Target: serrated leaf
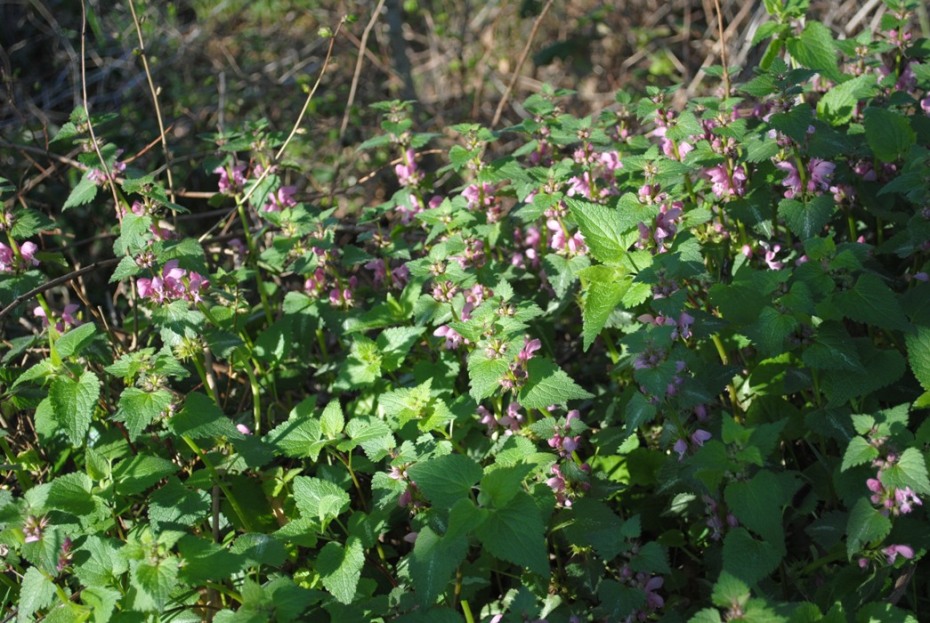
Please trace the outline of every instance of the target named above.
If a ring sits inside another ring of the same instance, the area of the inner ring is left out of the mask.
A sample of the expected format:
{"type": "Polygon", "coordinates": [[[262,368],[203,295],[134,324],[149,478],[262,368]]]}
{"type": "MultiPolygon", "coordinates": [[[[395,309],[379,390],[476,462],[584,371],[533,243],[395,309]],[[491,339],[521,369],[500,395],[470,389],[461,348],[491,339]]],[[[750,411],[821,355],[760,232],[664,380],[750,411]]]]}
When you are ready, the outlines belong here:
{"type": "Polygon", "coordinates": [[[750,596],[750,590],[746,583],[726,572],[722,572],[714,586],[711,599],[715,606],[725,608],[729,608],[736,604],[742,605],[746,603],[750,596]]]}
{"type": "Polygon", "coordinates": [[[626,252],[628,244],[624,242],[624,233],[630,228],[625,226],[619,212],[595,203],[574,198],[566,198],[565,200],[584,237],[586,244],[595,258],[605,264],[614,264],[621,261],[626,252]]]}
{"type": "Polygon", "coordinates": [[[581,276],[585,294],[582,305],[583,321],[583,349],[586,351],[601,332],[610,316],[625,297],[632,283],[632,279],[605,267],[592,266],[585,270],[581,276]],[[592,269],[603,269],[591,273],[592,269]]]}
{"type": "Polygon", "coordinates": [[[458,500],[469,497],[472,487],[482,478],[482,470],[479,464],[465,456],[457,454],[450,454],[419,462],[409,467],[407,471],[410,478],[424,494],[434,507],[443,509],[452,507],[458,500]]]}
{"type": "Polygon", "coordinates": [[[77,472],[56,477],[50,484],[46,501],[46,507],[67,512],[76,516],[88,515],[94,511],[95,505],[91,492],[93,484],[86,474],[77,472]]]}
{"type": "Polygon", "coordinates": [[[132,577],[134,586],[149,597],[159,609],[163,608],[167,603],[171,593],[178,585],[177,579],[179,566],[179,560],[175,555],[157,559],[157,561],[153,563],[146,559],[134,565],[132,571],[132,577]]]}
{"type": "Polygon", "coordinates": [[[73,446],[79,446],[83,444],[89,430],[95,407],[100,391],[100,381],[92,371],[85,370],[76,380],[66,376],[59,376],[54,379],[49,390],[49,396],[54,419],[65,431],[73,446]]]}
{"type": "Polygon", "coordinates": [[[525,409],[545,409],[552,405],[566,406],[569,400],[592,398],[591,394],[578,385],[560,368],[553,362],[547,358],[537,357],[529,361],[527,365],[527,379],[519,394],[519,402],[525,409]]]}
{"type": "Polygon", "coordinates": [[[782,525],[782,507],[785,503],[778,481],[773,473],[767,470],[761,470],[749,481],[730,483],[725,490],[725,500],[730,510],[742,524],[756,533],[777,550],[784,550],[784,535],[782,525]]]}
{"type": "Polygon", "coordinates": [[[315,461],[320,451],[325,445],[325,441],[321,442],[322,436],[321,426],[319,420],[308,418],[294,418],[286,421],[276,427],[268,433],[267,441],[274,446],[276,453],[293,458],[300,458],[309,457],[315,461]]]}
{"type": "Polygon", "coordinates": [[[851,511],[849,517],[847,525],[847,554],[850,559],[864,547],[870,543],[880,541],[888,535],[891,529],[891,522],[889,518],[873,507],[867,498],[860,498],[851,511]]]}
{"type": "Polygon", "coordinates": [[[864,113],[864,123],[866,140],[877,158],[887,163],[894,162],[906,156],[916,141],[916,135],[907,118],[900,114],[884,108],[868,107],[864,113]]]}
{"type": "Polygon", "coordinates": [[[88,179],[86,173],[79,182],[69,194],[62,208],[63,211],[76,206],[84,205],[92,201],[95,197],[97,193],[98,187],[96,183],[88,179]]]}
{"type": "Polygon", "coordinates": [[[836,52],[832,35],[829,29],[821,23],[813,20],[807,23],[804,30],[799,37],[790,39],[787,43],[789,51],[792,57],[805,67],[815,70],[831,80],[839,83],[843,77],[838,68],[836,52]]]}
{"type": "Polygon", "coordinates": [[[500,387],[500,382],[510,369],[507,361],[501,358],[489,359],[480,349],[476,349],[468,358],[468,370],[470,385],[470,394],[477,402],[491,395],[500,387]]]}
{"type": "Polygon", "coordinates": [[[884,486],[902,489],[908,487],[917,493],[923,495],[930,493],[930,482],[923,454],[917,448],[911,447],[903,452],[896,463],[880,472],[880,480],[884,486]]]}
{"type": "Polygon", "coordinates": [[[521,491],[505,507],[492,510],[487,517],[476,529],[476,535],[488,552],[498,558],[526,568],[542,577],[548,577],[549,569],[544,532],[544,525],[538,509],[529,494],[521,491]]]}
{"type": "Polygon", "coordinates": [[[535,465],[528,463],[518,463],[513,465],[497,466],[488,469],[481,480],[480,486],[481,494],[479,499],[483,505],[486,499],[492,506],[502,507],[521,489],[521,485],[525,478],[535,469],[535,465]]]}
{"type": "Polygon", "coordinates": [[[753,585],[767,576],[778,567],[783,555],[776,547],[766,542],[754,539],[745,528],[738,527],[729,530],[724,540],[723,551],[723,570],[749,585],[753,585]]]}
{"type": "Polygon", "coordinates": [[[817,111],[820,118],[834,126],[840,126],[849,122],[854,114],[859,100],[870,96],[875,89],[876,81],[874,74],[868,73],[849,80],[833,87],[821,98],[817,105],[817,111]]]}
{"type": "Polygon", "coordinates": [[[418,341],[425,331],[425,327],[392,327],[384,330],[378,337],[376,343],[382,354],[381,365],[384,370],[389,372],[398,369],[403,362],[413,345],[418,341]]]}
{"type": "Polygon", "coordinates": [[[427,526],[420,530],[409,559],[410,572],[415,592],[421,604],[425,606],[435,603],[438,596],[443,593],[456,569],[464,560],[468,550],[468,540],[465,536],[449,537],[448,535],[441,537],[427,526]]]}
{"type": "Polygon", "coordinates": [[[66,359],[75,355],[79,355],[83,349],[90,344],[96,333],[96,326],[92,323],[85,323],[61,335],[55,344],[58,353],[62,358],[66,359]]]}
{"type": "Polygon", "coordinates": [[[241,439],[244,435],[237,430],[235,425],[209,397],[199,392],[192,392],[186,397],[183,407],[180,412],[169,420],[168,426],[175,434],[188,436],[194,439],[213,439],[219,437],[226,437],[232,439],[241,439]]]}
{"type": "Polygon", "coordinates": [[[346,432],[350,439],[349,443],[340,444],[340,448],[348,448],[361,446],[367,457],[373,461],[379,460],[388,454],[395,446],[395,439],[389,426],[381,420],[367,416],[353,418],[346,427],[346,432]]]}
{"type": "Polygon", "coordinates": [[[20,597],[16,614],[18,623],[33,620],[31,615],[37,611],[51,605],[56,595],[54,583],[36,567],[29,567],[23,575],[20,588],[20,597]]]}
{"type": "Polygon", "coordinates": [[[332,400],[326,406],[321,416],[320,422],[322,433],[328,438],[332,439],[338,437],[342,432],[345,424],[344,417],[341,405],[338,400],[332,400]]]}
{"type": "Polygon", "coordinates": [[[832,216],[835,209],[835,202],[831,194],[823,194],[815,197],[805,204],[795,199],[784,199],[779,202],[778,213],[784,219],[791,231],[803,241],[819,235],[832,216]]]}
{"type": "Polygon", "coordinates": [[[175,474],[179,468],[175,463],[161,457],[143,454],[138,454],[129,459],[126,459],[117,464],[112,471],[112,475],[116,492],[120,495],[132,495],[144,491],[166,477],[175,474]]]}
{"type": "Polygon", "coordinates": [[[172,395],[166,390],[158,390],[151,393],[135,387],[128,387],[121,393],[119,401],[119,408],[114,419],[124,422],[129,433],[130,439],[135,440],[150,423],[163,414],[167,413],[172,401],[172,395]]]}
{"type": "Polygon", "coordinates": [[[592,546],[605,562],[609,562],[628,547],[621,531],[624,522],[606,505],[601,502],[585,498],[581,498],[575,502],[571,510],[575,520],[565,528],[566,534],[574,544],[592,546]]]}
{"type": "Polygon", "coordinates": [[[897,296],[877,275],[866,273],[860,276],[853,288],[844,292],[837,294],[834,299],[837,307],[845,317],[855,321],[870,324],[884,329],[895,330],[906,330],[910,325],[902,310],[897,296]]]}
{"type": "Polygon", "coordinates": [[[870,462],[879,456],[879,451],[862,437],[854,437],[850,442],[844,454],[841,471],[845,471],[852,467],[870,462]]]}
{"type": "Polygon", "coordinates": [[[294,501],[302,514],[325,525],[337,517],[348,508],[350,501],[348,493],[332,482],[314,477],[296,476],[293,483],[294,501]]]}
{"type": "Polygon", "coordinates": [[[335,542],[329,542],[322,548],[316,560],[316,568],[320,575],[324,586],[340,603],[346,604],[351,603],[355,595],[364,562],[364,552],[361,542],[355,537],[349,537],[345,547],[335,542]]]}
{"type": "Polygon", "coordinates": [[[930,327],[922,326],[918,326],[914,332],[905,336],[905,338],[910,366],[915,376],[925,391],[930,391],[930,327]]]}

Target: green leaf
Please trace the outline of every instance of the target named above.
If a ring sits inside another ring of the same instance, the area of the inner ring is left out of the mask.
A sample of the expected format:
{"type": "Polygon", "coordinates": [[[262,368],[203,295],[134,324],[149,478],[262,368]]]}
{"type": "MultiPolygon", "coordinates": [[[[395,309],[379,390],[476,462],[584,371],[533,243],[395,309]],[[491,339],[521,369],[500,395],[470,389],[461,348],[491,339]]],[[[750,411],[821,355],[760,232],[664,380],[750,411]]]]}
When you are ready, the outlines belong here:
{"type": "Polygon", "coordinates": [[[864,273],[859,278],[853,288],[844,292],[837,294],[834,299],[837,307],[845,317],[855,321],[870,324],[884,329],[895,330],[907,330],[910,325],[900,306],[898,298],[892,290],[876,275],[869,273],[864,273]]]}
{"type": "Polygon", "coordinates": [[[169,420],[168,426],[175,434],[188,436],[195,440],[202,439],[213,439],[224,436],[233,439],[240,439],[244,436],[236,429],[235,425],[209,397],[199,392],[192,392],[186,397],[183,408],[179,413],[169,420]]]}
{"type": "Polygon", "coordinates": [[[337,485],[329,481],[314,477],[296,476],[293,483],[294,500],[298,508],[303,515],[318,521],[324,526],[337,517],[349,507],[350,499],[349,495],[337,485]]]}
{"type": "Polygon", "coordinates": [[[930,494],[930,482],[923,454],[915,447],[905,449],[895,464],[881,471],[880,480],[885,487],[902,488],[909,487],[917,493],[923,495],[930,494]]]}
{"type": "Polygon", "coordinates": [[[842,83],[832,88],[821,98],[817,105],[817,111],[820,118],[834,126],[840,126],[850,122],[859,100],[869,97],[874,93],[876,85],[876,78],[874,74],[868,73],[842,83]]]}
{"type": "Polygon", "coordinates": [[[587,498],[581,498],[575,502],[571,510],[574,519],[572,523],[565,527],[565,532],[573,544],[592,546],[605,562],[609,562],[628,547],[623,537],[622,528],[623,522],[608,506],[601,502],[587,498]]]}
{"type": "Polygon", "coordinates": [[[50,484],[47,498],[45,503],[48,508],[60,510],[79,517],[91,514],[95,509],[95,501],[91,493],[93,485],[90,479],[85,473],[73,472],[55,478],[50,484]]]}
{"type": "Polygon", "coordinates": [[[624,274],[626,272],[602,266],[591,266],[580,273],[585,295],[582,303],[583,321],[583,349],[586,351],[601,332],[610,316],[625,297],[632,283],[632,279],[624,274]]]}
{"type": "Polygon", "coordinates": [[[746,583],[724,571],[721,574],[714,586],[711,598],[713,604],[722,608],[730,608],[735,605],[744,605],[748,600],[750,596],[750,590],[746,583]]]}
{"type": "Polygon", "coordinates": [[[346,428],[346,432],[350,439],[348,443],[344,442],[339,445],[340,449],[350,449],[360,445],[367,456],[372,461],[379,460],[388,454],[395,446],[395,439],[389,426],[381,420],[370,416],[352,418],[346,428]]]}
{"type": "Polygon", "coordinates": [[[31,615],[41,609],[46,608],[52,604],[56,594],[55,587],[52,581],[36,567],[29,567],[22,577],[20,589],[20,598],[18,603],[17,622],[24,622],[32,620],[31,615]]]}
{"type": "Polygon", "coordinates": [[[916,141],[916,135],[906,117],[900,114],[884,108],[868,107],[864,113],[864,123],[866,140],[877,158],[888,163],[894,162],[906,156],[916,141]]]}
{"type": "Polygon", "coordinates": [[[242,557],[247,566],[262,566],[281,567],[287,557],[287,552],[283,544],[271,535],[260,533],[246,533],[238,537],[230,549],[230,553],[242,557]]]}
{"type": "Polygon", "coordinates": [[[845,471],[852,467],[870,462],[879,456],[879,451],[862,437],[854,437],[850,442],[844,454],[841,471],[845,471]]]}
{"type": "Polygon", "coordinates": [[[452,537],[446,536],[441,537],[427,526],[419,531],[409,561],[411,577],[415,591],[421,604],[425,606],[435,603],[437,598],[446,589],[455,570],[464,560],[468,550],[468,539],[463,536],[452,537]]]}
{"type": "Polygon", "coordinates": [[[578,274],[584,269],[591,265],[591,261],[587,255],[578,255],[569,259],[551,252],[544,259],[545,273],[556,294],[557,298],[562,299],[578,279],[578,274]]]}
{"type": "Polygon", "coordinates": [[[778,213],[784,219],[791,231],[803,241],[819,235],[832,216],[835,209],[835,202],[831,194],[823,194],[813,198],[806,204],[794,199],[783,199],[779,202],[778,213]]]}
{"type": "Polygon", "coordinates": [[[787,45],[791,56],[803,66],[817,71],[831,80],[839,83],[842,79],[842,75],[838,68],[836,52],[832,35],[828,27],[819,22],[811,20],[806,25],[804,30],[799,37],[789,39],[787,45]]]}
{"type": "Polygon", "coordinates": [[[329,439],[333,439],[341,435],[345,424],[344,416],[340,402],[334,399],[327,404],[321,416],[320,423],[322,433],[329,439]]]}
{"type": "Polygon", "coordinates": [[[783,555],[776,547],[766,542],[755,540],[745,528],[738,527],[730,530],[724,539],[723,552],[723,570],[749,585],[753,585],[769,575],[778,567],[783,555]]]}
{"type": "Polygon", "coordinates": [[[590,398],[594,396],[575,383],[566,373],[553,362],[547,358],[538,357],[528,361],[527,370],[528,377],[525,384],[519,394],[519,402],[525,409],[545,409],[552,405],[566,406],[569,400],[590,398]]]}
{"type": "Polygon", "coordinates": [[[922,326],[917,326],[916,331],[905,336],[905,338],[910,366],[915,376],[925,390],[930,392],[930,327],[922,326]]]}
{"type": "Polygon", "coordinates": [[[159,531],[162,526],[173,526],[190,527],[204,520],[210,512],[210,497],[207,492],[200,490],[194,490],[182,484],[177,478],[169,477],[167,483],[149,496],[148,516],[154,528],[159,531]]]}
{"type": "Polygon", "coordinates": [[[85,174],[76,186],[72,190],[62,207],[63,211],[70,208],[86,204],[90,202],[95,198],[98,188],[97,184],[87,178],[86,172],[85,174]]]}
{"type": "Polygon", "coordinates": [[[457,454],[450,454],[419,462],[409,467],[407,471],[410,478],[424,494],[435,508],[451,508],[458,500],[469,497],[472,487],[482,478],[482,470],[479,464],[465,456],[457,454]]]}
{"type": "Polygon", "coordinates": [[[542,577],[549,577],[549,568],[544,531],[544,525],[538,508],[530,495],[522,491],[516,494],[505,507],[490,511],[487,517],[476,529],[476,535],[488,552],[498,558],[526,568],[542,577]]]}
{"type": "Polygon", "coordinates": [[[361,542],[355,537],[349,537],[345,547],[335,542],[329,542],[321,550],[316,560],[316,568],[320,575],[324,586],[340,603],[346,604],[351,603],[355,595],[364,562],[364,552],[361,542]]]}
{"type": "Polygon", "coordinates": [[[166,390],[161,389],[153,392],[148,392],[136,387],[127,387],[120,396],[119,407],[114,419],[125,423],[131,440],[135,440],[151,422],[160,416],[167,413],[172,401],[172,395],[166,390]]]}
{"type": "Polygon", "coordinates": [[[178,587],[178,581],[179,559],[175,556],[169,556],[154,560],[147,558],[134,564],[132,570],[132,582],[135,587],[150,598],[155,604],[157,609],[162,609],[167,603],[172,591],[178,587]]]}
{"type": "Polygon", "coordinates": [[[137,454],[130,459],[126,459],[117,464],[112,473],[115,491],[120,495],[126,496],[142,492],[168,476],[175,474],[179,468],[175,463],[161,457],[144,454],[137,454]]]}
{"type": "Polygon", "coordinates": [[[315,462],[322,448],[326,445],[326,441],[322,441],[322,429],[319,421],[308,417],[298,417],[286,421],[276,427],[268,433],[266,441],[275,447],[276,453],[293,458],[311,457],[315,462]]]}
{"type": "Polygon", "coordinates": [[[475,349],[468,358],[468,372],[470,384],[470,394],[475,401],[479,401],[493,394],[500,386],[500,381],[508,373],[509,365],[507,361],[501,358],[489,359],[481,349],[475,349]]]}
{"type": "Polygon", "coordinates": [[[505,466],[495,465],[488,469],[481,480],[479,502],[483,505],[489,502],[491,506],[502,507],[521,489],[522,481],[537,467],[529,463],[519,463],[505,466]]]}
{"type": "Polygon", "coordinates": [[[125,558],[119,555],[119,543],[114,540],[102,538],[92,533],[74,553],[74,573],[85,586],[98,587],[113,585],[117,580],[128,568],[125,558]]]}
{"type": "Polygon", "coordinates": [[[59,356],[66,359],[79,354],[93,339],[96,333],[96,326],[92,323],[85,323],[61,335],[55,343],[59,356]]]}
{"type": "Polygon", "coordinates": [[[377,338],[376,343],[382,354],[381,367],[386,371],[390,372],[398,369],[403,362],[411,348],[415,345],[425,331],[425,327],[393,327],[384,330],[377,338]]]}
{"type": "Polygon", "coordinates": [[[742,524],[762,537],[767,543],[779,550],[784,550],[784,535],[782,525],[782,506],[786,503],[777,479],[771,471],[761,470],[751,480],[731,483],[725,489],[725,500],[730,510],[742,524]]]}
{"type": "Polygon", "coordinates": [[[599,204],[574,198],[566,198],[565,200],[585,239],[586,244],[594,258],[605,264],[615,264],[621,261],[627,250],[629,243],[624,240],[624,233],[630,228],[623,223],[619,210],[613,210],[599,204]]]}
{"type": "Polygon", "coordinates": [[[89,430],[95,407],[100,391],[100,381],[92,371],[85,370],[76,380],[64,375],[56,377],[52,382],[49,392],[49,397],[55,421],[65,430],[72,445],[77,447],[83,444],[89,430]]]}
{"type": "Polygon", "coordinates": [[[879,511],[875,509],[867,498],[860,498],[851,511],[849,517],[847,525],[847,554],[850,559],[857,553],[871,543],[882,541],[891,531],[891,520],[879,511]]]}

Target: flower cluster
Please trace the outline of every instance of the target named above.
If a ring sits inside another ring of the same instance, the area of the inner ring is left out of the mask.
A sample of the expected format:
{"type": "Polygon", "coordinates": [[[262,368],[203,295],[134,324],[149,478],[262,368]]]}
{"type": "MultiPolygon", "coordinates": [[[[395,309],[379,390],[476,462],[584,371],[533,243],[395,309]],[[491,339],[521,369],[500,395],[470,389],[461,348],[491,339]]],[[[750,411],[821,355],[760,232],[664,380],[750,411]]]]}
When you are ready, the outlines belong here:
{"type": "Polygon", "coordinates": [[[802,178],[801,173],[795,163],[790,160],[784,160],[776,163],[775,166],[787,174],[781,183],[786,189],[784,193],[784,198],[793,198],[806,192],[810,194],[819,194],[830,188],[830,184],[835,170],[835,164],[818,158],[812,158],[806,165],[806,182],[802,178]]]}
{"type": "Polygon", "coordinates": [[[35,254],[38,250],[37,245],[30,240],[19,245],[19,250],[18,254],[10,247],[0,241],[0,273],[10,273],[21,272],[31,266],[37,266],[40,262],[35,258],[35,254]]]}
{"type": "Polygon", "coordinates": [[[520,404],[515,401],[511,401],[508,405],[505,412],[499,417],[484,407],[479,405],[477,409],[480,423],[486,426],[490,435],[501,429],[505,435],[511,435],[520,430],[525,421],[525,417],[520,411],[520,404]]]}
{"type": "Polygon", "coordinates": [[[179,267],[177,260],[170,260],[164,264],[161,276],[152,278],[139,278],[137,284],[139,295],[143,298],[147,298],[156,302],[168,302],[178,300],[186,300],[197,304],[202,301],[202,295],[208,289],[209,281],[198,273],[188,271],[179,267]]]}
{"type": "MultiPolygon", "coordinates": [[[[59,319],[53,315],[52,320],[56,320],[55,324],[55,328],[60,334],[70,328],[78,326],[82,323],[74,317],[74,313],[80,308],[77,304],[67,304],[64,308],[59,319]]],[[[36,306],[33,311],[33,315],[37,318],[41,318],[43,328],[48,327],[50,323],[50,319],[48,318],[44,308],[40,306],[36,306]]]]}

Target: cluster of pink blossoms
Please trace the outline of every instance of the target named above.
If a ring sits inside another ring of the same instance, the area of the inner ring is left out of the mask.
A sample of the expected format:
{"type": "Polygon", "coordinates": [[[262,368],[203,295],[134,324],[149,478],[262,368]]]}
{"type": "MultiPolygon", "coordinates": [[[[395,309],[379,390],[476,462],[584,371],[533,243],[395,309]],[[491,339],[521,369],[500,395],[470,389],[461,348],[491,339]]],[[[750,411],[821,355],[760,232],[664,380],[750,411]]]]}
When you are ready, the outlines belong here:
{"type": "MultiPolygon", "coordinates": [[[[103,185],[107,180],[107,175],[102,169],[93,168],[88,171],[87,175],[87,179],[97,185],[103,185]]],[[[109,179],[115,179],[116,175],[125,171],[126,167],[126,163],[116,160],[110,168],[110,172],[109,179]]]]}
{"type": "Polygon", "coordinates": [[[198,273],[188,271],[179,267],[177,260],[170,260],[164,264],[161,276],[152,278],[139,278],[137,284],[139,295],[157,302],[168,302],[178,300],[186,300],[191,302],[198,303],[202,301],[202,294],[208,289],[209,281],[198,273]]]}
{"type": "Polygon", "coordinates": [[[37,245],[29,240],[19,245],[19,258],[12,248],[0,242],[0,273],[13,273],[28,269],[31,266],[37,266],[40,262],[35,258],[35,254],[38,250],[37,245]]]}
{"type": "Polygon", "coordinates": [[[503,204],[499,197],[495,194],[498,188],[493,184],[484,182],[479,184],[470,184],[463,190],[462,195],[466,200],[468,209],[474,211],[480,209],[485,211],[487,222],[492,223],[498,222],[503,215],[504,208],[503,204]]]}
{"type": "MultiPolygon", "coordinates": [[[[689,449],[695,449],[703,446],[706,441],[710,440],[712,436],[710,432],[701,428],[697,428],[688,435],[686,428],[683,436],[677,439],[672,448],[679,455],[679,461],[683,460],[685,455],[689,449]]],[[[708,419],[707,411],[705,405],[699,405],[694,408],[693,413],[698,421],[698,425],[706,423],[708,419]]]]}
{"type": "Polygon", "coordinates": [[[570,410],[566,416],[564,424],[555,426],[553,436],[547,440],[547,444],[558,452],[561,457],[565,458],[569,458],[578,447],[581,440],[581,435],[571,435],[571,426],[573,421],[580,421],[580,412],[577,410],[570,410]]]}
{"type": "Polygon", "coordinates": [[[520,411],[520,404],[513,400],[509,404],[504,414],[499,417],[481,405],[478,406],[477,413],[480,417],[479,422],[486,426],[490,435],[499,429],[503,430],[504,435],[511,435],[520,430],[525,421],[525,417],[520,411]]]}
{"type": "MultiPolygon", "coordinates": [[[[249,177],[248,164],[241,163],[228,166],[218,166],[212,171],[219,176],[218,189],[220,193],[234,195],[242,191],[249,177]]],[[[298,203],[295,198],[296,187],[291,185],[279,187],[276,191],[269,193],[261,209],[265,212],[277,212],[294,206],[298,203]]],[[[262,166],[256,166],[252,174],[259,176],[263,173],[262,166]]]]}
{"type": "Polygon", "coordinates": [[[723,510],[715,499],[707,495],[703,495],[702,499],[705,505],[705,513],[708,517],[705,523],[711,531],[710,538],[715,541],[719,541],[723,538],[726,528],[736,528],[739,524],[737,518],[731,513],[723,510]]]}
{"type": "Polygon", "coordinates": [[[807,179],[805,185],[802,181],[799,170],[794,162],[787,160],[777,162],[775,166],[788,174],[781,183],[786,189],[784,193],[784,198],[792,198],[806,192],[812,194],[818,194],[830,189],[830,185],[835,169],[835,164],[818,158],[811,158],[806,167],[807,179]]]}

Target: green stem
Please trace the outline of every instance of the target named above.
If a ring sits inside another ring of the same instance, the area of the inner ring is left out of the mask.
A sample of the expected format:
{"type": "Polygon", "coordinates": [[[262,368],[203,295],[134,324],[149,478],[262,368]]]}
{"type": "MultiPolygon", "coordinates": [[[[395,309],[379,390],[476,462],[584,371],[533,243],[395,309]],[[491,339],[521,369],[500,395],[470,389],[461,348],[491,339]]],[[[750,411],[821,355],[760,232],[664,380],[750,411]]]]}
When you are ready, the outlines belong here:
{"type": "Polygon", "coordinates": [[[466,620],[466,623],[474,623],[474,618],[471,611],[467,600],[461,600],[460,604],[462,608],[463,614],[466,620]]]}
{"type": "Polygon", "coordinates": [[[252,530],[251,524],[239,503],[229,488],[222,480],[216,468],[206,454],[196,443],[193,439],[186,435],[181,435],[181,437],[188,446],[203,462],[214,481],[220,488],[223,492],[243,526],[248,531],[252,530]]]}

